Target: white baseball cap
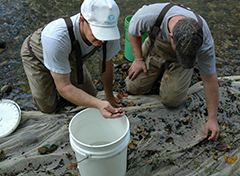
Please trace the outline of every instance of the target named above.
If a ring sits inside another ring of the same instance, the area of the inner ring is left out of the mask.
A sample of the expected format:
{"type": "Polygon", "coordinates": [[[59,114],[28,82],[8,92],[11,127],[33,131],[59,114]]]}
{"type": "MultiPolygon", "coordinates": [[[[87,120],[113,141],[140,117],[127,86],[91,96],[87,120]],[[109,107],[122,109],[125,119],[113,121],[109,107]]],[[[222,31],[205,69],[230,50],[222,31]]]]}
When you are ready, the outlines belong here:
{"type": "Polygon", "coordinates": [[[120,38],[120,36],[119,31],[117,26],[118,20],[120,13],[118,6],[114,0],[84,0],[81,6],[81,14],[84,18],[89,24],[93,34],[96,39],[101,40],[107,41],[110,40],[116,40],[120,38]]]}

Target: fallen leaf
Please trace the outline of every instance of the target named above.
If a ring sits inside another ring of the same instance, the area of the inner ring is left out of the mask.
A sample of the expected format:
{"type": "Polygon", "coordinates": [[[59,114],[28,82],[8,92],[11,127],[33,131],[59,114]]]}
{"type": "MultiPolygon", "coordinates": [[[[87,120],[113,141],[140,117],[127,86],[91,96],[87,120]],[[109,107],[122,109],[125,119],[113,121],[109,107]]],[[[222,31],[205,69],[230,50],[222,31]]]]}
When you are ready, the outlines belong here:
{"type": "Polygon", "coordinates": [[[152,109],[148,108],[147,109],[148,112],[152,112],[152,109]]]}
{"type": "Polygon", "coordinates": [[[228,144],[222,144],[220,143],[216,145],[215,148],[216,149],[219,151],[224,151],[231,148],[232,147],[228,144]]]}
{"type": "Polygon", "coordinates": [[[128,97],[129,95],[125,92],[123,95],[124,97],[128,97]]]}
{"type": "Polygon", "coordinates": [[[120,99],[124,98],[123,97],[123,94],[121,93],[120,93],[116,96],[120,99]]]}
{"type": "Polygon", "coordinates": [[[182,121],[184,125],[188,124],[188,119],[186,118],[182,120],[182,121]]]}
{"type": "Polygon", "coordinates": [[[131,142],[131,144],[129,144],[129,148],[131,149],[135,149],[135,144],[134,146],[131,142]]]}
{"type": "Polygon", "coordinates": [[[226,125],[224,125],[221,127],[225,130],[226,129],[226,125]]]}
{"type": "Polygon", "coordinates": [[[74,163],[70,165],[66,168],[69,170],[78,168],[77,167],[77,163],[74,163]]]}
{"type": "Polygon", "coordinates": [[[0,155],[0,161],[4,161],[2,160],[6,159],[6,154],[5,156],[4,150],[1,150],[0,155]]]}
{"type": "Polygon", "coordinates": [[[153,161],[154,160],[149,160],[144,164],[151,164],[153,161]]]}
{"type": "Polygon", "coordinates": [[[234,164],[237,160],[239,158],[237,158],[233,156],[229,157],[227,156],[223,157],[225,158],[225,162],[229,164],[234,164]]]}
{"type": "Polygon", "coordinates": [[[50,145],[51,144],[48,144],[43,146],[39,148],[38,147],[38,152],[43,155],[45,154],[49,154],[55,151],[56,149],[57,151],[58,146],[54,144],[50,145]]]}
{"type": "Polygon", "coordinates": [[[134,142],[132,143],[136,145],[141,141],[136,140],[131,141],[134,142]]]}

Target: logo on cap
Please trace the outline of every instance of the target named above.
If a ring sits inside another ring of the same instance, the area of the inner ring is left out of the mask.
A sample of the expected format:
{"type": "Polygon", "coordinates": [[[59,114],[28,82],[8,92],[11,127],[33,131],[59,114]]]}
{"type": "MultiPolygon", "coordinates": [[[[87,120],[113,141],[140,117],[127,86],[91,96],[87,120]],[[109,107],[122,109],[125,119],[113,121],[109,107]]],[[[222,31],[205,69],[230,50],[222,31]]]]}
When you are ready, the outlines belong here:
{"type": "Polygon", "coordinates": [[[109,14],[108,19],[111,21],[115,19],[115,16],[114,15],[110,15],[109,14]]]}
{"type": "Polygon", "coordinates": [[[108,18],[109,21],[105,21],[104,23],[106,23],[108,25],[113,25],[117,22],[113,19],[115,19],[115,16],[113,15],[109,15],[108,18]]]}

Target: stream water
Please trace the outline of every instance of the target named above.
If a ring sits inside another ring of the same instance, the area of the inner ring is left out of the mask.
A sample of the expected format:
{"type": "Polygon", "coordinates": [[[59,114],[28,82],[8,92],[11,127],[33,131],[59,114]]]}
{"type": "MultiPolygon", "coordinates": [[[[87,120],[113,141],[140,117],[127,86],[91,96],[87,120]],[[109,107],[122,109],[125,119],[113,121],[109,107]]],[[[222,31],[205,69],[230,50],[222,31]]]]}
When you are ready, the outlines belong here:
{"type": "MultiPolygon", "coordinates": [[[[56,0],[27,0],[23,1],[19,0],[0,0],[0,7],[1,18],[0,23],[0,40],[6,41],[6,48],[0,52],[0,86],[9,85],[13,88],[12,92],[5,94],[3,98],[14,100],[22,109],[35,108],[31,102],[31,94],[23,68],[20,56],[20,48],[25,38],[31,33],[39,27],[63,15],[71,14],[79,12],[80,5],[83,0],[72,0],[68,1],[56,0]]],[[[236,0],[175,0],[171,2],[180,3],[196,11],[205,18],[208,23],[214,39],[217,61],[217,68],[218,76],[240,75],[240,24],[240,1],[236,0]]],[[[121,35],[121,50],[118,55],[114,57],[113,61],[117,63],[123,63],[127,61],[124,58],[124,51],[125,33],[124,29],[125,17],[132,15],[144,4],[150,4],[158,2],[167,2],[169,1],[145,0],[116,0],[121,13],[118,25],[121,35]]],[[[96,68],[98,64],[91,60],[87,64],[92,74],[97,75],[96,68]]]]}

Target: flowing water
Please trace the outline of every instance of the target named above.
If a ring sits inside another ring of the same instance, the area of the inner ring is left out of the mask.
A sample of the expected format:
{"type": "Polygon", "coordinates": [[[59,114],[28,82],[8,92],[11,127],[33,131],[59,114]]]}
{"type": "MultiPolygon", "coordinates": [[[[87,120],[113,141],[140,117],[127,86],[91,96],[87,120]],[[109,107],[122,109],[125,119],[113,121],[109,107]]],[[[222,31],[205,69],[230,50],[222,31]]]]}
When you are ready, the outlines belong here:
{"type": "MultiPolygon", "coordinates": [[[[23,1],[19,0],[0,0],[0,7],[1,18],[0,23],[0,39],[6,42],[6,48],[0,52],[0,66],[1,70],[0,75],[0,87],[6,85],[10,85],[13,89],[11,93],[5,94],[3,98],[11,99],[17,102],[22,109],[28,109],[25,107],[35,108],[31,103],[31,94],[25,74],[22,65],[20,54],[21,45],[27,36],[39,27],[44,25],[52,20],[64,15],[71,14],[79,12],[80,5],[83,0],[72,0],[68,1],[56,0],[27,0],[23,1]]],[[[171,2],[180,3],[196,11],[206,19],[215,41],[215,46],[217,61],[216,60],[218,76],[240,75],[240,29],[240,1],[236,0],[174,0],[171,2]]],[[[121,50],[118,55],[113,58],[114,62],[119,63],[123,63],[127,61],[124,58],[124,51],[125,33],[124,29],[125,17],[132,15],[144,4],[150,4],[158,2],[167,2],[169,1],[145,0],[116,0],[121,13],[118,25],[121,35],[121,50]]],[[[87,64],[92,74],[98,75],[95,70],[98,64],[93,60],[89,60],[87,64]]]]}

